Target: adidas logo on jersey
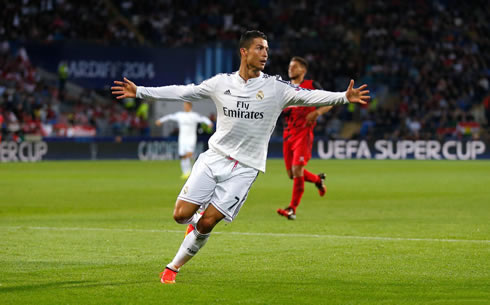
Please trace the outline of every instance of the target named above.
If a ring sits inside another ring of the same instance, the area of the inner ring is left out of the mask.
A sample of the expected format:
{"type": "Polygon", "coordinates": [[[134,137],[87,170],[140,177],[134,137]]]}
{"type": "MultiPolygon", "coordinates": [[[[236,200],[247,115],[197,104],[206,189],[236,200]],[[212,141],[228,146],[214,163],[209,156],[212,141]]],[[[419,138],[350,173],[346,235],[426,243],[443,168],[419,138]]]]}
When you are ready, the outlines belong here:
{"type": "Polygon", "coordinates": [[[250,97],[246,96],[232,95],[231,91],[229,89],[224,92],[225,95],[229,95],[237,98],[248,99],[250,99],[250,97]]]}

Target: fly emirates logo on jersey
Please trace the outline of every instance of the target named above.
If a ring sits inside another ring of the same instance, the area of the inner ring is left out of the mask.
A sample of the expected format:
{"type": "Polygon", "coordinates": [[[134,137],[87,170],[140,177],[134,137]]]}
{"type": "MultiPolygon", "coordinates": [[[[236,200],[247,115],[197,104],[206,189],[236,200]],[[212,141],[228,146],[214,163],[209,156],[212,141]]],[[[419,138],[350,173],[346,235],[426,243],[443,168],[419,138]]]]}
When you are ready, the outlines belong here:
{"type": "MultiPolygon", "coordinates": [[[[237,101],[236,104],[236,109],[231,109],[225,106],[223,106],[223,112],[225,116],[236,118],[247,119],[253,119],[257,120],[265,118],[264,117],[264,112],[260,112],[254,111],[250,109],[249,110],[251,102],[241,101],[237,101]]],[[[263,92],[262,95],[263,97],[263,92]]]]}

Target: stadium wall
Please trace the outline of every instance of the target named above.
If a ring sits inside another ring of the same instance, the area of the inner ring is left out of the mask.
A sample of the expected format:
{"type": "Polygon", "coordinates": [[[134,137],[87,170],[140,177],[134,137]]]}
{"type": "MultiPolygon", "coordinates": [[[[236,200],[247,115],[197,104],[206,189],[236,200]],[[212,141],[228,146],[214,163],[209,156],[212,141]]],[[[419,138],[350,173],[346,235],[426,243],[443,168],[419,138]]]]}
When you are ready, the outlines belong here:
{"type": "MultiPolygon", "coordinates": [[[[7,142],[0,142],[0,162],[36,162],[44,160],[107,160],[130,159],[146,161],[153,160],[169,160],[178,159],[177,137],[155,138],[114,138],[46,138],[41,141],[7,142]]],[[[423,140],[415,141],[391,141],[381,140],[371,141],[318,139],[313,145],[312,157],[324,159],[354,159],[401,160],[405,159],[426,160],[467,160],[490,159],[490,144],[482,141],[427,141],[423,140]]],[[[271,139],[268,156],[272,158],[282,158],[282,141],[280,137],[271,139]]],[[[208,137],[200,137],[197,144],[196,153],[198,154],[206,150],[208,137]]]]}

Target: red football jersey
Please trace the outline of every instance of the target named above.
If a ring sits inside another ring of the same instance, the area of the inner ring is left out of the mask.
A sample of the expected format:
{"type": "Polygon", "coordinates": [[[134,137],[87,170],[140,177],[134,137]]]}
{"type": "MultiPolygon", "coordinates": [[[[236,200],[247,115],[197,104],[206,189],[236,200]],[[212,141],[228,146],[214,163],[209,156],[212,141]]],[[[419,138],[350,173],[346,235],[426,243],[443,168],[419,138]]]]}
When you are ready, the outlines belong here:
{"type": "MultiPolygon", "coordinates": [[[[305,119],[308,114],[316,110],[316,107],[308,106],[291,106],[283,109],[284,120],[285,118],[284,138],[289,136],[303,132],[307,130],[311,130],[316,126],[316,122],[310,126],[306,126],[306,121],[305,119]]],[[[313,85],[313,80],[304,80],[300,85],[300,87],[312,90],[316,88],[313,85]]]]}

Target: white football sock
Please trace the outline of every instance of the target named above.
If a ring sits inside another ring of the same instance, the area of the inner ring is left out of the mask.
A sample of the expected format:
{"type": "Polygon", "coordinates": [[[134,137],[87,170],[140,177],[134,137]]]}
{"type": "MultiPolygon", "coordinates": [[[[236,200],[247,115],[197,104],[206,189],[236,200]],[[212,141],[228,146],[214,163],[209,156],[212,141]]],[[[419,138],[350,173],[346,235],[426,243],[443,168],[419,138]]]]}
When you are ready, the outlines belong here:
{"type": "Polygon", "coordinates": [[[197,223],[200,219],[202,216],[202,215],[199,211],[195,213],[191,219],[190,224],[192,224],[195,228],[197,224],[197,223]]]}
{"type": "Polygon", "coordinates": [[[211,233],[206,234],[202,234],[197,231],[197,229],[195,229],[186,236],[173,260],[166,266],[170,269],[177,271],[179,270],[181,266],[188,262],[206,243],[211,233]]]}
{"type": "Polygon", "coordinates": [[[191,158],[184,159],[186,160],[186,174],[190,174],[192,167],[191,158]]]}
{"type": "Polygon", "coordinates": [[[181,169],[183,174],[189,174],[191,170],[191,162],[190,158],[183,158],[185,159],[181,159],[181,169]]]}

